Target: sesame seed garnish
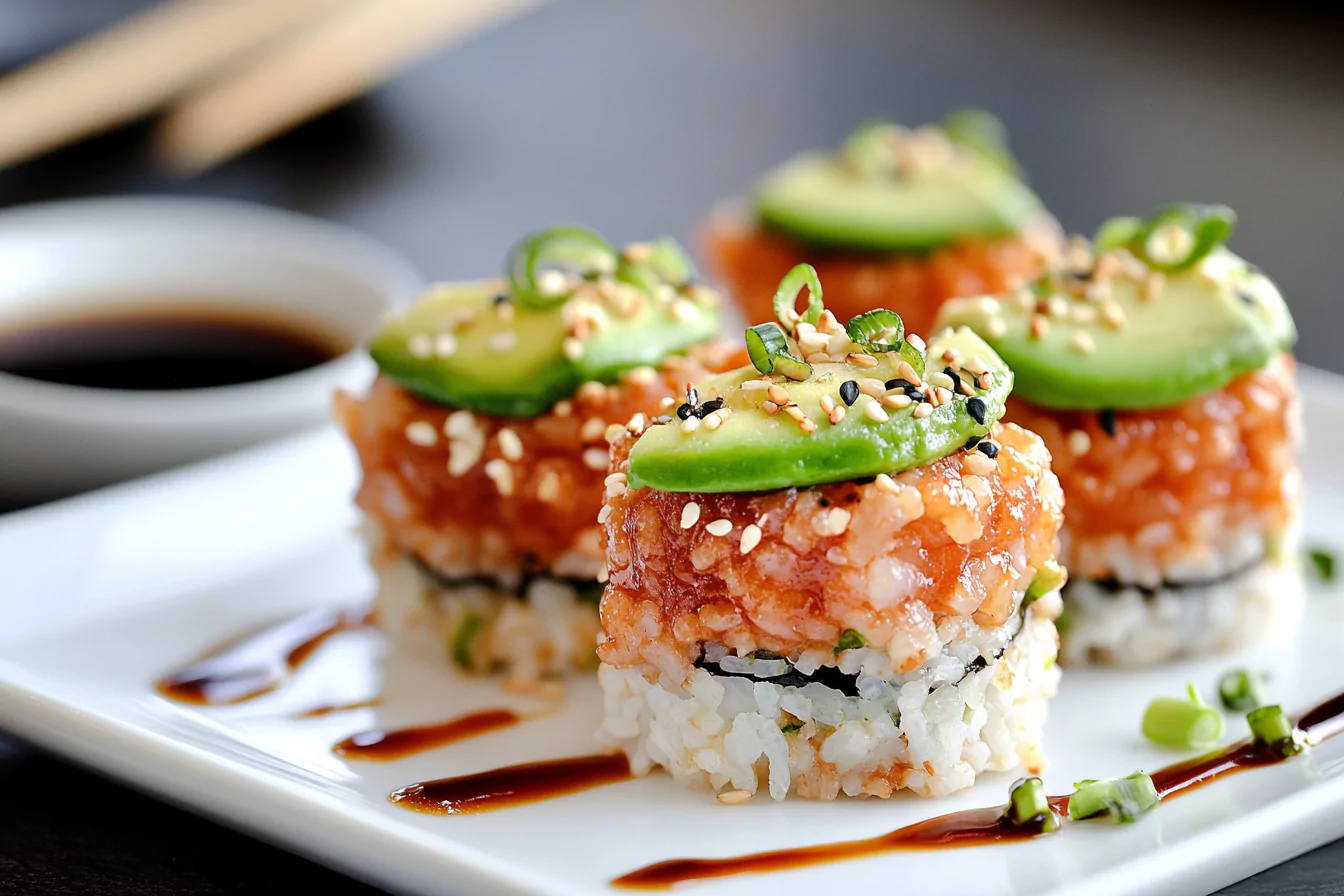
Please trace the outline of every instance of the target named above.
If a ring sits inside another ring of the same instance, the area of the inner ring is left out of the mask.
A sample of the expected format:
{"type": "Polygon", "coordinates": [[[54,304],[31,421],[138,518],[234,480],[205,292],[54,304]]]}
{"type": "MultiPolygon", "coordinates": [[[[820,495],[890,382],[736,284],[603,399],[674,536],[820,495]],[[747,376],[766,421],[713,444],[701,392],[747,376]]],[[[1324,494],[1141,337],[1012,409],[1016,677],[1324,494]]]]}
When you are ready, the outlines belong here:
{"type": "Polygon", "coordinates": [[[783,408],[784,412],[795,421],[800,422],[806,418],[805,414],[799,406],[791,404],[783,408]]]}
{"type": "Polygon", "coordinates": [[[822,395],[819,400],[819,405],[822,411],[829,416],[836,406],[835,401],[830,395],[822,395]]]}
{"type": "Polygon", "coordinates": [[[879,360],[872,355],[864,353],[850,353],[846,355],[846,361],[858,367],[870,368],[878,366],[879,360]]]}
{"type": "Polygon", "coordinates": [[[696,410],[696,415],[703,418],[725,408],[727,403],[723,398],[715,398],[701,404],[696,410]]]}
{"type": "Polygon", "coordinates": [[[976,450],[965,455],[964,466],[972,475],[985,476],[992,474],[997,465],[990,457],[976,450]]]}
{"type": "Polygon", "coordinates": [[[415,333],[410,336],[407,341],[407,348],[409,353],[414,357],[420,359],[425,359],[431,357],[434,352],[434,341],[429,335],[422,333],[415,333]]]}
{"type": "Polygon", "coordinates": [[[1001,339],[1007,334],[1007,327],[1002,318],[996,316],[986,321],[984,325],[985,335],[991,339],[1001,339]]]}
{"type": "Polygon", "coordinates": [[[424,421],[414,421],[406,425],[405,432],[405,438],[413,444],[423,447],[429,447],[435,445],[438,440],[438,433],[432,424],[424,421]]]}
{"type": "Polygon", "coordinates": [[[449,415],[445,420],[443,426],[444,435],[452,439],[482,439],[481,431],[473,414],[466,410],[458,410],[449,415]]]}
{"type": "Polygon", "coordinates": [[[612,513],[612,507],[608,504],[604,504],[599,511],[597,518],[597,522],[600,524],[605,524],[609,519],[612,513]]]}
{"type": "Polygon", "coordinates": [[[868,377],[858,380],[858,388],[861,393],[874,398],[880,398],[885,394],[886,388],[883,381],[875,378],[868,377]]]}
{"type": "Polygon", "coordinates": [[[538,291],[544,296],[555,297],[562,295],[569,290],[569,282],[565,275],[559,271],[549,270],[541,273],[536,279],[538,291]]]}
{"type": "Polygon", "coordinates": [[[670,316],[675,320],[682,322],[688,322],[693,320],[698,316],[699,311],[695,305],[689,300],[678,298],[672,301],[668,309],[670,316]]]}
{"type": "Polygon", "coordinates": [[[863,416],[874,423],[883,423],[888,421],[889,417],[887,413],[876,400],[871,400],[863,405],[863,416]]]}
{"type": "Polygon", "coordinates": [[[705,529],[710,535],[718,537],[724,536],[732,530],[733,526],[732,522],[727,519],[718,519],[706,525],[705,529]]]}
{"type": "Polygon", "coordinates": [[[955,363],[959,358],[959,353],[957,349],[953,347],[950,347],[941,354],[941,360],[950,365],[955,363]]]}
{"type": "Polygon", "coordinates": [[[912,384],[918,383],[922,380],[919,375],[909,363],[908,361],[902,360],[897,367],[897,372],[899,377],[912,384]]]}
{"type": "Polygon", "coordinates": [[[975,387],[981,390],[988,390],[992,383],[992,378],[990,372],[985,372],[975,376],[975,387]]]}
{"type": "Polygon", "coordinates": [[[700,505],[695,502],[688,502],[682,509],[680,520],[680,526],[683,530],[692,528],[698,521],[700,517],[701,511],[700,505]]]}
{"type": "Polygon", "coordinates": [[[798,421],[799,428],[806,434],[810,435],[816,432],[817,428],[817,424],[809,418],[805,418],[802,420],[798,421]]]}
{"type": "Polygon", "coordinates": [[[666,396],[659,401],[659,410],[665,412],[670,409],[676,403],[676,399],[670,396],[666,396]]]}
{"type": "Polygon", "coordinates": [[[968,372],[974,375],[978,375],[987,372],[989,368],[985,361],[981,358],[977,356],[962,363],[961,367],[968,372]]]}
{"type": "Polygon", "coordinates": [[[577,337],[567,337],[562,342],[562,352],[567,359],[571,361],[577,361],[583,356],[583,344],[577,337]]]}
{"type": "Polygon", "coordinates": [[[954,387],[953,378],[942,372],[937,372],[929,375],[927,379],[930,384],[945,389],[950,389],[954,387]]]}
{"type": "Polygon", "coordinates": [[[874,484],[881,490],[894,494],[899,493],[900,488],[889,474],[881,473],[875,477],[874,484]]]}
{"type": "Polygon", "coordinates": [[[1046,303],[1046,311],[1048,316],[1055,319],[1062,318],[1067,315],[1069,309],[1067,300],[1064,297],[1056,295],[1049,298],[1046,303]]]}
{"type": "Polygon", "coordinates": [[[884,396],[881,400],[882,405],[886,408],[893,410],[901,410],[911,405],[914,401],[908,395],[902,394],[893,394],[884,396]]]}
{"type": "Polygon", "coordinates": [[[846,417],[847,411],[845,405],[837,405],[832,408],[828,415],[829,422],[833,425],[839,425],[846,417]]]}
{"type": "Polygon", "coordinates": [[[587,381],[580,385],[575,395],[581,400],[595,402],[599,402],[605,399],[607,395],[607,387],[602,383],[595,381],[587,381]]]}
{"type": "Polygon", "coordinates": [[[769,389],[772,385],[768,380],[756,379],[750,379],[742,383],[741,388],[744,391],[764,391],[769,389]]]}
{"type": "Polygon", "coordinates": [[[847,380],[842,382],[839,388],[839,396],[846,406],[852,406],[860,394],[858,384],[855,380],[847,380]]]}
{"type": "Polygon", "coordinates": [[[633,435],[638,435],[642,433],[646,427],[646,416],[642,413],[635,413],[626,424],[626,428],[629,433],[633,435]]]}
{"type": "Polygon", "coordinates": [[[978,450],[986,456],[992,459],[996,457],[999,452],[999,447],[995,442],[989,441],[983,441],[976,445],[978,450]]]}
{"type": "Polygon", "coordinates": [[[609,445],[613,444],[628,432],[627,427],[618,423],[614,423],[607,426],[604,431],[603,438],[609,445]]]}
{"type": "Polygon", "coordinates": [[[762,538],[762,531],[760,527],[754,524],[750,524],[743,529],[739,547],[740,553],[747,554],[759,544],[762,538]]]}
{"type": "Polygon", "coordinates": [[[510,330],[495,333],[489,338],[488,343],[491,350],[498,352],[504,352],[512,350],[517,346],[518,339],[517,332],[510,330]]]}
{"type": "Polygon", "coordinates": [[[932,404],[922,403],[916,406],[912,414],[917,419],[922,419],[931,415],[934,409],[932,404]]]}
{"type": "Polygon", "coordinates": [[[626,381],[638,385],[648,385],[654,382],[657,377],[657,372],[650,366],[644,365],[632,369],[626,372],[623,377],[626,381]]]}
{"type": "Polygon", "coordinates": [[[1106,432],[1108,436],[1114,437],[1116,433],[1116,416],[1114,410],[1107,409],[1098,412],[1098,422],[1101,428],[1106,432]]]}
{"type": "Polygon", "coordinates": [[[1050,330],[1050,325],[1048,320],[1044,315],[1036,314],[1031,318],[1030,327],[1030,331],[1032,338],[1039,340],[1046,338],[1050,330]]]}
{"type": "Polygon", "coordinates": [[[849,526],[851,519],[851,514],[848,510],[838,507],[832,507],[824,516],[820,534],[824,536],[837,536],[843,534],[849,526]]]}
{"type": "Polygon", "coordinates": [[[512,495],[514,488],[514,480],[512,470],[506,461],[497,458],[486,462],[484,469],[485,475],[493,481],[501,495],[506,497],[512,495]]]}
{"type": "Polygon", "coordinates": [[[620,471],[609,473],[604,479],[604,485],[609,485],[615,482],[627,482],[627,474],[620,471]]]}
{"type": "Polygon", "coordinates": [[[435,337],[434,346],[435,355],[440,358],[446,358],[452,356],[457,350],[458,344],[456,339],[451,333],[441,333],[435,337]]]}
{"type": "Polygon", "coordinates": [[[971,435],[963,446],[965,450],[971,450],[977,447],[984,437],[977,435],[971,435]]]}
{"type": "Polygon", "coordinates": [[[715,431],[723,424],[730,412],[727,408],[723,408],[711,413],[703,418],[703,425],[710,431],[715,431]]]}
{"type": "Polygon", "coordinates": [[[1087,454],[1091,447],[1091,439],[1088,433],[1083,430],[1079,429],[1071,431],[1067,439],[1067,445],[1071,454],[1075,456],[1082,456],[1087,454]]]}
{"type": "Polygon", "coordinates": [[[560,495],[560,479],[558,474],[554,470],[545,472],[538,486],[537,491],[538,498],[544,502],[551,503],[558,499],[560,495]]]}
{"type": "Polygon", "coordinates": [[[985,402],[980,397],[973,397],[967,400],[966,405],[967,412],[979,425],[985,425],[987,409],[985,402]]]}
{"type": "Polygon", "coordinates": [[[934,390],[937,397],[937,405],[940,406],[951,403],[955,397],[950,390],[940,387],[938,387],[934,390]]]}
{"type": "Polygon", "coordinates": [[[573,411],[573,407],[571,402],[567,400],[563,400],[554,404],[553,412],[556,417],[565,418],[571,416],[573,411]]]}
{"type": "Polygon", "coordinates": [[[688,416],[680,422],[680,431],[686,434],[693,433],[699,426],[701,422],[701,418],[694,416],[688,416]]]}
{"type": "Polygon", "coordinates": [[[917,351],[923,353],[927,347],[923,339],[918,334],[910,333],[905,335],[905,341],[913,347],[917,351]]]}
{"type": "Polygon", "coordinates": [[[1073,334],[1070,341],[1071,348],[1080,353],[1085,354],[1089,354],[1096,350],[1095,341],[1091,335],[1084,331],[1080,331],[1073,334]]]}
{"type": "Polygon", "coordinates": [[[605,494],[607,498],[617,497],[623,494],[628,490],[628,486],[623,476],[620,480],[611,481],[606,485],[605,494]]]}
{"type": "Polygon", "coordinates": [[[719,803],[726,805],[738,805],[743,804],[749,801],[752,795],[748,790],[736,789],[718,793],[716,798],[719,803]]]}
{"type": "Polygon", "coordinates": [[[1150,272],[1144,279],[1141,291],[1141,298],[1145,301],[1151,301],[1157,298],[1161,293],[1165,287],[1166,278],[1161,272],[1150,272]]]}
{"type": "Polygon", "coordinates": [[[505,459],[512,461],[518,461],[522,459],[524,452],[524,445],[520,438],[512,429],[502,427],[497,434],[497,439],[501,453],[505,459]]]}
{"type": "Polygon", "coordinates": [[[608,453],[605,449],[595,448],[589,448],[584,451],[582,455],[583,462],[589,469],[598,470],[605,470],[608,466],[609,458],[608,453]]]}
{"type": "Polygon", "coordinates": [[[599,417],[590,417],[582,425],[580,429],[580,436],[583,441],[596,441],[602,437],[607,426],[606,421],[599,417]]]}
{"type": "Polygon", "coordinates": [[[768,400],[762,403],[762,409],[766,411],[769,415],[773,416],[777,414],[780,408],[775,402],[768,400]]]}
{"type": "Polygon", "coordinates": [[[790,398],[788,392],[778,385],[771,385],[768,389],[768,396],[770,400],[781,406],[786,405],[790,403],[790,398]]]}

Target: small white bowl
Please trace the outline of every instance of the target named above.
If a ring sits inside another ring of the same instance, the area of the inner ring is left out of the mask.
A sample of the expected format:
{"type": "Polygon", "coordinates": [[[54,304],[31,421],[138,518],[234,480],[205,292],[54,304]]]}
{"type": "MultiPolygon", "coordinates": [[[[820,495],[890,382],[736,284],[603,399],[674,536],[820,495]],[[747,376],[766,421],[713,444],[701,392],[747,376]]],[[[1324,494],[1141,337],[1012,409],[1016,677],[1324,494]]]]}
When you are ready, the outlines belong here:
{"type": "Polygon", "coordinates": [[[220,300],[301,322],[308,321],[349,348],[342,356],[300,372],[246,384],[157,392],[100,389],[55,384],[0,372],[0,499],[27,503],[54,498],[187,462],[318,424],[329,417],[333,389],[364,386],[373,370],[361,347],[386,309],[411,300],[424,280],[407,261],[375,241],[332,223],[261,206],[213,199],[140,197],[64,201],[0,211],[0,329],[58,316],[63,319],[126,305],[181,309],[195,302],[217,307],[220,300]]]}

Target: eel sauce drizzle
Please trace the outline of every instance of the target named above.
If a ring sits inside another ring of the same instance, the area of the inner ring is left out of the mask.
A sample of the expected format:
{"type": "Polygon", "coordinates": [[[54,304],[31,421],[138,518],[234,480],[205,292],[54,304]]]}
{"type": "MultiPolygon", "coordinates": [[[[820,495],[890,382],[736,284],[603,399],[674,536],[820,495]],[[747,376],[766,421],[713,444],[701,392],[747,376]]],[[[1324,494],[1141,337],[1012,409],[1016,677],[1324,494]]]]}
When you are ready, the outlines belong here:
{"type": "Polygon", "coordinates": [[[524,721],[526,717],[507,709],[487,709],[435,724],[397,729],[376,729],[352,735],[333,746],[333,753],[347,760],[390,761],[512,726],[524,721]]]}
{"type": "MultiPolygon", "coordinates": [[[[1014,828],[1003,822],[1004,807],[963,810],[927,820],[872,838],[765,852],[718,859],[676,859],[652,864],[612,880],[611,885],[623,889],[662,890],[688,883],[741,874],[770,872],[864,857],[887,852],[961,847],[1035,838],[1048,835],[1014,828]]],[[[1286,758],[1246,740],[1210,754],[1157,770],[1150,774],[1162,801],[1172,799],[1212,780],[1246,769],[1284,762],[1286,758]]],[[[1300,716],[1296,726],[1307,745],[1314,746],[1344,730],[1344,694],[1338,695],[1300,716]]],[[[1051,808],[1060,813],[1067,812],[1068,796],[1050,797],[1051,808]]]]}

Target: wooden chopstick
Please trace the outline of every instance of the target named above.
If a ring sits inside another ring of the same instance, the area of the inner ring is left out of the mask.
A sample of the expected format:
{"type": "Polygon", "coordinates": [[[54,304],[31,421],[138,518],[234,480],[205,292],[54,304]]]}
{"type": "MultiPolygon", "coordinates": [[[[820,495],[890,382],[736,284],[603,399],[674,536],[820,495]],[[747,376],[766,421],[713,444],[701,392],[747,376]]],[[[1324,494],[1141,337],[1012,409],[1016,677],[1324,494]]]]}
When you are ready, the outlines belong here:
{"type": "Polygon", "coordinates": [[[536,5],[541,0],[363,0],[280,42],[249,66],[229,72],[182,99],[163,117],[155,136],[156,149],[166,164],[180,173],[193,173],[212,167],[289,128],[362,93],[446,42],[462,39],[536,5]]]}
{"type": "Polygon", "coordinates": [[[341,4],[347,0],[170,0],[0,79],[0,168],[151,112],[194,83],[261,44],[341,4]]]}

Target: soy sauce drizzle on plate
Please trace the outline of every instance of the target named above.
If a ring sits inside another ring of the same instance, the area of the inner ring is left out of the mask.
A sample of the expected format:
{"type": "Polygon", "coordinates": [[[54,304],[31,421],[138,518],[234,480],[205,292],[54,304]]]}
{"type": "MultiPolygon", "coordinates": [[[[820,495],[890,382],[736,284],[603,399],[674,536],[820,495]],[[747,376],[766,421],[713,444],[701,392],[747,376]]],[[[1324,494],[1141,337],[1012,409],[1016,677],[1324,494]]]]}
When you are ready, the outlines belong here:
{"type": "MultiPolygon", "coordinates": [[[[770,872],[898,851],[975,846],[1047,835],[1007,827],[1002,820],[1003,808],[984,808],[959,811],[923,821],[873,838],[772,851],[718,859],[676,859],[652,864],[612,880],[612,887],[653,890],[668,889],[681,884],[739,874],[770,872]]],[[[1214,753],[1166,767],[1150,774],[1163,801],[1170,800],[1216,778],[1248,768],[1260,767],[1285,761],[1285,757],[1249,741],[1242,741],[1214,753]]],[[[1302,714],[1296,726],[1308,744],[1315,745],[1344,731],[1344,693],[1302,714]]],[[[1061,813],[1067,810],[1068,796],[1050,797],[1051,807],[1061,813]]]]}
{"type": "Polygon", "coordinates": [[[317,718],[339,713],[369,708],[375,708],[381,706],[381,700],[376,698],[366,700],[350,702],[325,704],[312,707],[308,709],[291,714],[289,718],[300,719],[317,718]]]}
{"type": "Polygon", "coordinates": [[[627,758],[622,754],[596,754],[503,767],[479,773],[412,784],[391,794],[388,800],[405,808],[428,814],[455,815],[481,813],[563,796],[604,785],[632,779],[632,775],[627,758]]]}
{"type": "Polygon", "coordinates": [[[347,760],[390,761],[512,726],[524,721],[526,717],[508,709],[487,709],[435,724],[397,729],[376,729],[355,734],[333,746],[333,753],[347,760]]]}
{"type": "Polygon", "coordinates": [[[318,609],[280,622],[220,646],[156,683],[156,691],[174,701],[195,705],[210,706],[238,704],[274,691],[330,637],[340,632],[367,627],[373,623],[373,614],[365,610],[318,609]]]}

